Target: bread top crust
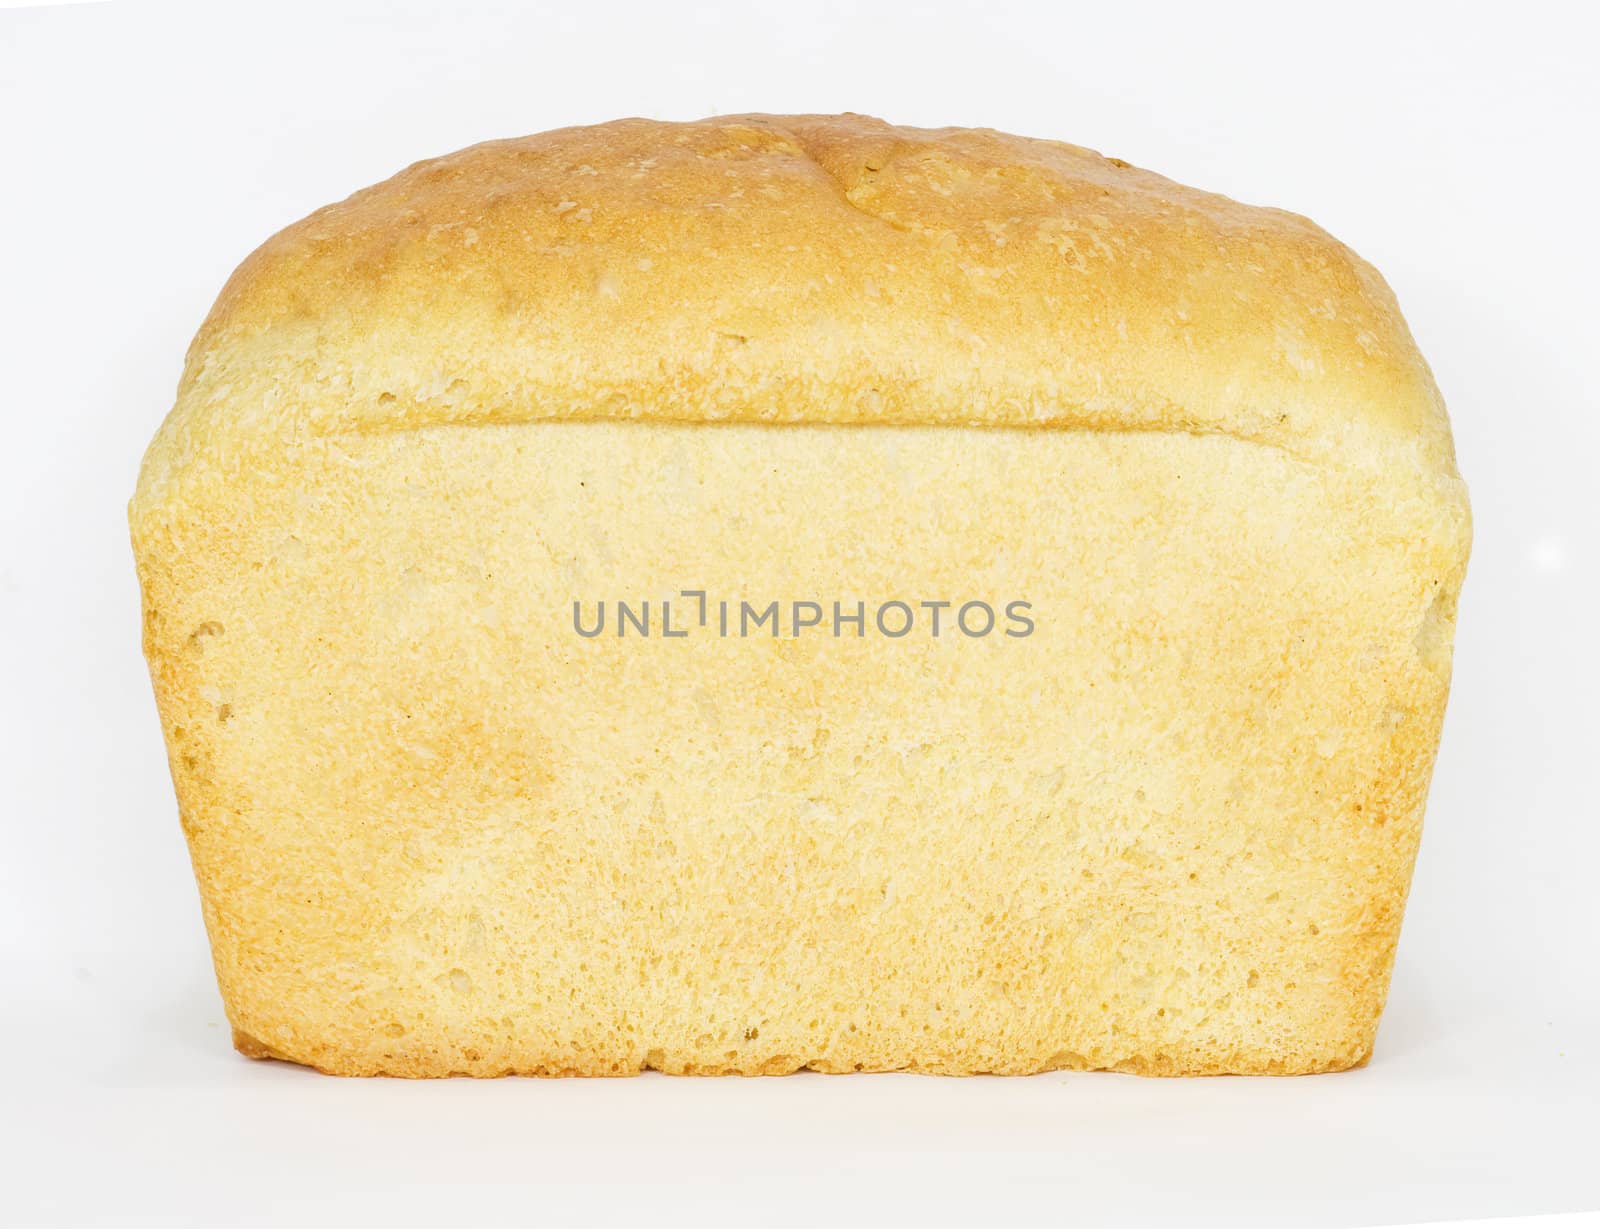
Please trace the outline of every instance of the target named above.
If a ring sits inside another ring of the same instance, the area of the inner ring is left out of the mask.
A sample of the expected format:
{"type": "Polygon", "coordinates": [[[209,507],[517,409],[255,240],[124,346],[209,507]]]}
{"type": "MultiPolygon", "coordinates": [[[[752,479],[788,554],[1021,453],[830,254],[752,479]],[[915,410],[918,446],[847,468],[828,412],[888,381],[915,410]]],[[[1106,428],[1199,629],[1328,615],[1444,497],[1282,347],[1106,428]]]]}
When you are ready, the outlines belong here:
{"type": "Polygon", "coordinates": [[[1401,468],[1463,506],[1443,404],[1387,286],[1372,268],[1305,218],[1198,191],[1077,146],[966,128],[912,129],[861,116],[745,116],[676,124],[635,119],[486,143],[419,164],[281,231],[250,256],[229,280],[191,347],[176,406],[148,452],[133,515],[171,496],[180,477],[248,447],[303,436],[543,419],[628,419],[778,423],[925,424],[1225,433],[1315,460],[1401,468]]]}

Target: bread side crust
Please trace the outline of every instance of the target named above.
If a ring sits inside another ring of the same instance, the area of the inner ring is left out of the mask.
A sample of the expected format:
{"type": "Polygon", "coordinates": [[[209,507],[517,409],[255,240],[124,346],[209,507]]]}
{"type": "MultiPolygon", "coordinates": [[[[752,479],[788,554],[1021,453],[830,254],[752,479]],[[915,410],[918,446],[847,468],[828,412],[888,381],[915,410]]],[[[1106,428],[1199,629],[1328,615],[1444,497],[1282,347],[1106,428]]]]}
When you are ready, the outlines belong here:
{"type": "Polygon", "coordinates": [[[149,655],[224,1000],[243,1051],[347,1075],[773,1073],[799,1069],[1019,1073],[1067,1068],[1165,1075],[1338,1070],[1366,1060],[1384,1000],[1444,704],[1459,570],[1445,524],[1373,519],[1380,487],[1239,441],[1180,434],[537,423],[317,440],[243,481],[143,569],[149,655]],[[1013,644],[579,641],[566,623],[571,597],[654,595],[682,583],[792,596],[1018,589],[1037,604],[1038,637],[1013,644]]]}

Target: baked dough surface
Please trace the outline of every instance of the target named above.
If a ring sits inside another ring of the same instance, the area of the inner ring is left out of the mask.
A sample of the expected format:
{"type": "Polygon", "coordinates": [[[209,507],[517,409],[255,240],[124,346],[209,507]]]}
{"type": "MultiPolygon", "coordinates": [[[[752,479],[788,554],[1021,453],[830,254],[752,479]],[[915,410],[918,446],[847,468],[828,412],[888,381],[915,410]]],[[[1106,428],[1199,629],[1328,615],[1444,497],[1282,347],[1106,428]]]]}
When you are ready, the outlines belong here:
{"type": "Polygon", "coordinates": [[[1451,636],[1471,529],[1439,396],[1377,274],[1305,220],[1196,192],[1070,146],[963,130],[902,130],[858,117],[740,117],[679,126],[634,121],[482,146],[419,166],[283,231],[240,267],[195,342],[175,409],[151,446],[130,513],[144,596],[145,642],[223,995],[240,1049],[350,1074],[850,1071],[1020,1072],[1071,1066],[1166,1074],[1329,1071],[1366,1060],[1383,1004],[1448,687],[1451,636]],[[738,601],[1028,601],[1032,634],[717,636],[578,635],[572,602],[690,603],[684,589],[738,601]]]}

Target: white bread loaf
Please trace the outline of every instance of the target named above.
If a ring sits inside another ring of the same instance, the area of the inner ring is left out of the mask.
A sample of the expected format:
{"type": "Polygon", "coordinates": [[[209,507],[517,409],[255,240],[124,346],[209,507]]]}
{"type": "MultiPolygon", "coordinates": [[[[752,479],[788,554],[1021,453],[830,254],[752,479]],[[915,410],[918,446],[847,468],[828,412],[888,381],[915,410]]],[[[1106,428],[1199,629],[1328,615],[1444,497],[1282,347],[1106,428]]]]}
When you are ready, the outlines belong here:
{"type": "Polygon", "coordinates": [[[857,116],[750,116],[681,124],[629,121],[486,144],[416,166],[278,233],[233,275],[191,349],[176,405],[148,451],[130,511],[151,670],[223,997],[239,1049],[345,1074],[919,1071],[962,1073],[1098,1067],[1154,1074],[1324,1071],[1367,1059],[1386,991],[1446,697],[1470,517],[1439,395],[1386,286],[1372,269],[1305,219],[1208,195],[1070,145],[975,130],[898,128],[857,116]]]}

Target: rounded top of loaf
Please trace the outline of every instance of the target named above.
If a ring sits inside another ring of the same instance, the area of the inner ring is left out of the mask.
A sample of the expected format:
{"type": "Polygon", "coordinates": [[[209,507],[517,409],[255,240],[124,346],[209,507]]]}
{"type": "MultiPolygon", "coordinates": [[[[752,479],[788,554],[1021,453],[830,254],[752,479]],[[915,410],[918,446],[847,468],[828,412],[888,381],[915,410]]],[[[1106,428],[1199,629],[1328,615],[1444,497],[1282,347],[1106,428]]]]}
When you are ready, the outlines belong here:
{"type": "Polygon", "coordinates": [[[231,277],[192,345],[175,409],[150,449],[135,504],[157,499],[202,458],[295,437],[557,418],[973,426],[1222,433],[1320,460],[1393,462],[1454,481],[1454,462],[1442,403],[1388,288],[1372,268],[1305,218],[1204,193],[1077,146],[978,129],[897,127],[869,117],[740,115],[679,124],[633,119],[487,143],[420,163],[269,238],[231,277]]]}

